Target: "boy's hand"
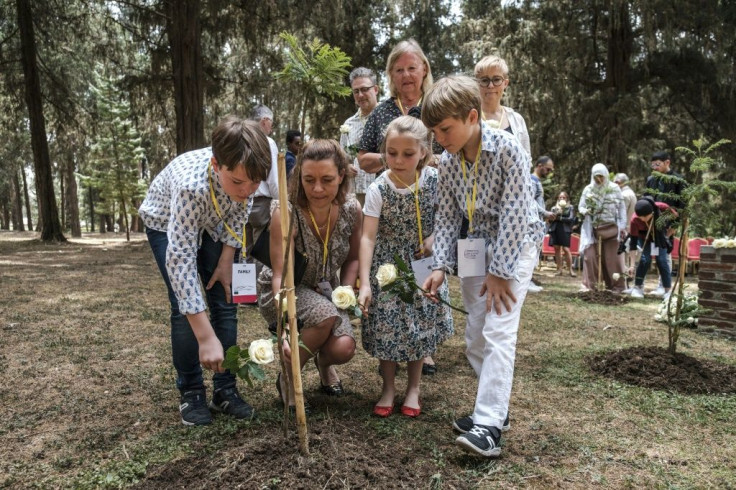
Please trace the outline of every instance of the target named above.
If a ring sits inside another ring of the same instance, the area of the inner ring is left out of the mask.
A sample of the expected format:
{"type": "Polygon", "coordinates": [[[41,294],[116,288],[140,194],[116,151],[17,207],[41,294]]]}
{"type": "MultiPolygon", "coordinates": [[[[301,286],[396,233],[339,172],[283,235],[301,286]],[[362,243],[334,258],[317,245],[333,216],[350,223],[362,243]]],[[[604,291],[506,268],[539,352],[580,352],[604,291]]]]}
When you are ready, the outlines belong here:
{"type": "Polygon", "coordinates": [[[491,274],[487,274],[483,285],[480,291],[479,296],[486,294],[486,311],[491,312],[494,308],[497,315],[502,315],[501,304],[510,313],[511,307],[517,300],[514,294],[512,293],[510,284],[512,280],[506,280],[491,274]]]}
{"type": "Polygon", "coordinates": [[[442,270],[434,270],[422,285],[422,289],[426,290],[425,297],[426,296],[435,303],[438,303],[437,292],[438,288],[442,285],[445,279],[445,272],[442,270]]]}
{"type": "Polygon", "coordinates": [[[199,342],[199,357],[200,363],[204,369],[210,369],[216,373],[220,373],[224,372],[222,365],[224,358],[224,351],[222,345],[219,340],[215,335],[211,335],[205,340],[199,342]]]}
{"type": "Polygon", "coordinates": [[[233,260],[235,249],[228,246],[223,246],[223,251],[222,251],[216,267],[210,280],[206,286],[207,290],[211,289],[218,281],[222,284],[225,294],[226,303],[231,303],[231,295],[232,273],[233,260]]]}

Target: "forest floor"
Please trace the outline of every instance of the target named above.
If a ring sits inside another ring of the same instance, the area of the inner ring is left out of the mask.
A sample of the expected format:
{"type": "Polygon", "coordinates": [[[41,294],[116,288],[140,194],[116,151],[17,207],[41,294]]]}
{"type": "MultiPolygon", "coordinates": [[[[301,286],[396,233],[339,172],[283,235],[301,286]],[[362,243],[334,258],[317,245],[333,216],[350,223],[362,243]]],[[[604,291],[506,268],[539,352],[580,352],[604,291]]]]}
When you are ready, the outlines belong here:
{"type": "MultiPolygon", "coordinates": [[[[250,390],[244,383],[240,389],[259,413],[255,421],[239,422],[219,416],[209,428],[186,428],[180,424],[169,341],[167,297],[144,235],[135,235],[129,244],[122,235],[87,235],[64,244],[41,244],[32,233],[0,232],[0,403],[3,413],[0,429],[0,488],[114,488],[136,485],[140,488],[463,488],[736,487],[736,399],[733,382],[723,381],[722,394],[689,394],[677,389],[654,389],[598,375],[591,368],[615,361],[615,351],[635,347],[639,365],[651,347],[667,347],[667,327],[653,320],[659,301],[650,299],[603,305],[576,297],[580,279],[554,277],[548,269],[537,273],[545,291],[529,296],[523,310],[510,412],[511,430],[504,434],[502,456],[492,461],[469,456],[453,444],[452,419],[471,413],[477,383],[463,353],[464,317],[456,312],[456,335],[437,352],[438,374],[422,379],[423,412],[416,420],[397,415],[382,420],[369,415],[381,389],[376,361],[359,348],[352,362],[337,368],[348,394],[336,400],[320,395],[315,367],[309,362],[303,376],[306,395],[314,410],[308,421],[310,455],[299,456],[293,424],[286,440],[281,427],[282,411],[274,385],[278,364],[266,365],[267,379],[250,390]]],[[[678,351],[736,379],[736,342],[685,329],[678,351]]],[[[239,308],[241,346],[267,335],[266,325],[254,307],[239,308]]],[[[406,369],[397,376],[400,391],[406,384],[406,369]]],[[[457,280],[451,279],[454,301],[459,301],[457,280]]],[[[655,286],[653,273],[647,286],[655,286]]]]}

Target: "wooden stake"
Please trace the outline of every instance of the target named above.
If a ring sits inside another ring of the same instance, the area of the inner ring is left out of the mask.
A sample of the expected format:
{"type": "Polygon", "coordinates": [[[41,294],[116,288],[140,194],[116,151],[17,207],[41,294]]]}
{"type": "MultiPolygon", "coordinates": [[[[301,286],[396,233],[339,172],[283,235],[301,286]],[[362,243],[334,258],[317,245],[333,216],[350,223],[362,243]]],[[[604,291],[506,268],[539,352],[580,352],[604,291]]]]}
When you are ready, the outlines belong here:
{"type": "Polygon", "coordinates": [[[288,257],[283,267],[285,296],[287,300],[287,314],[289,323],[291,356],[291,377],[295,398],[296,418],[299,440],[299,448],[302,455],[309,455],[307,432],[306,416],[302,384],[299,348],[299,336],[297,326],[294,281],[294,255],[293,250],[290,246],[290,217],[288,201],[286,171],[284,154],[279,154],[278,161],[278,180],[282,239],[282,250],[288,250],[288,257]]]}

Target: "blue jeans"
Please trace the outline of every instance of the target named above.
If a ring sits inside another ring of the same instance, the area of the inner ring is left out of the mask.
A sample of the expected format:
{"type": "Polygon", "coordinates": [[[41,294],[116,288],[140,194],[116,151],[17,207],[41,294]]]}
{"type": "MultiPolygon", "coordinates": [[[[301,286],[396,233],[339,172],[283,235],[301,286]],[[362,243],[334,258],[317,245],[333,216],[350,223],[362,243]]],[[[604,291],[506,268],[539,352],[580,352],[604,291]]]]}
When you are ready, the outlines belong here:
{"type": "MultiPolygon", "coordinates": [[[[658,248],[658,254],[656,257],[656,262],[662,285],[665,289],[669,289],[671,286],[671,273],[668,261],[668,254],[666,248],[658,248]]],[[[640,287],[644,284],[644,279],[651,265],[650,241],[643,246],[641,257],[636,270],[635,283],[636,287],[640,287]]]]}
{"type": "MultiPolygon", "coordinates": [[[[177,387],[181,392],[204,388],[202,370],[199,360],[199,345],[186,316],[180,313],[177,299],[172,289],[166,268],[166,252],[168,245],[167,233],[147,228],[146,232],[155,259],[167,287],[171,310],[171,338],[173,363],[177,373],[177,387]]],[[[211,324],[225,351],[237,342],[237,306],[232,303],[227,303],[223,286],[219,281],[212,288],[205,291],[206,300],[209,307],[211,324]]],[[[211,278],[218,263],[222,249],[222,243],[213,241],[207,232],[204,232],[197,254],[197,270],[203,284],[207,284],[211,278]]],[[[236,384],[235,375],[228,372],[213,375],[214,390],[232,387],[236,384]]]]}

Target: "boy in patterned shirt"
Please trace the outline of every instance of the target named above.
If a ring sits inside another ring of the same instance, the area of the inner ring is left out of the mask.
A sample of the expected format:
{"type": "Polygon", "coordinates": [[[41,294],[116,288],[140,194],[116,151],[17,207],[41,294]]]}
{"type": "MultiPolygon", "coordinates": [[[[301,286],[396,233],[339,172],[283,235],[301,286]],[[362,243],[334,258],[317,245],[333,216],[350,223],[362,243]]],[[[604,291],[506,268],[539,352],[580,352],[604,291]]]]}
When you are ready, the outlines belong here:
{"type": "Polygon", "coordinates": [[[232,269],[237,249],[242,248],[244,228],[251,195],[268,175],[271,163],[269,143],[257,123],[228,115],[212,132],[212,147],[188,152],[178,156],[161,171],[151,184],[146,197],[139,210],[155,260],[166,284],[171,307],[171,335],[173,362],[177,372],[177,386],[181,393],[180,414],[184,425],[205,425],[211,422],[211,409],[239,418],[253,418],[253,409],[239,395],[234,374],[223,369],[224,352],[237,341],[237,306],[230,302],[232,269]],[[208,409],[201,367],[213,370],[213,397],[208,409]],[[199,277],[206,286],[207,305],[200,289],[199,277]],[[205,311],[209,305],[210,317],[205,311]]]}
{"type": "MultiPolygon", "coordinates": [[[[479,239],[486,256],[484,263],[482,252],[476,256],[480,262],[479,271],[461,278],[463,300],[468,313],[465,336],[467,357],[478,378],[479,383],[473,414],[454,421],[453,427],[462,434],[455,441],[464,449],[486,457],[499,456],[501,431],[508,429],[508,408],[512,384],[516,342],[521,308],[529,286],[544,232],[531,191],[529,158],[515,137],[504,130],[494,129],[481,120],[481,99],[477,82],[467,76],[451,76],[440,80],[425,94],[422,111],[422,120],[445,150],[439,164],[438,212],[436,216],[433,272],[422,286],[434,299],[438,288],[455,265],[458,249],[465,251],[479,239]],[[457,241],[463,217],[469,220],[468,238],[475,242],[457,241]]],[[[463,252],[461,268],[473,254],[463,252]]]]}

